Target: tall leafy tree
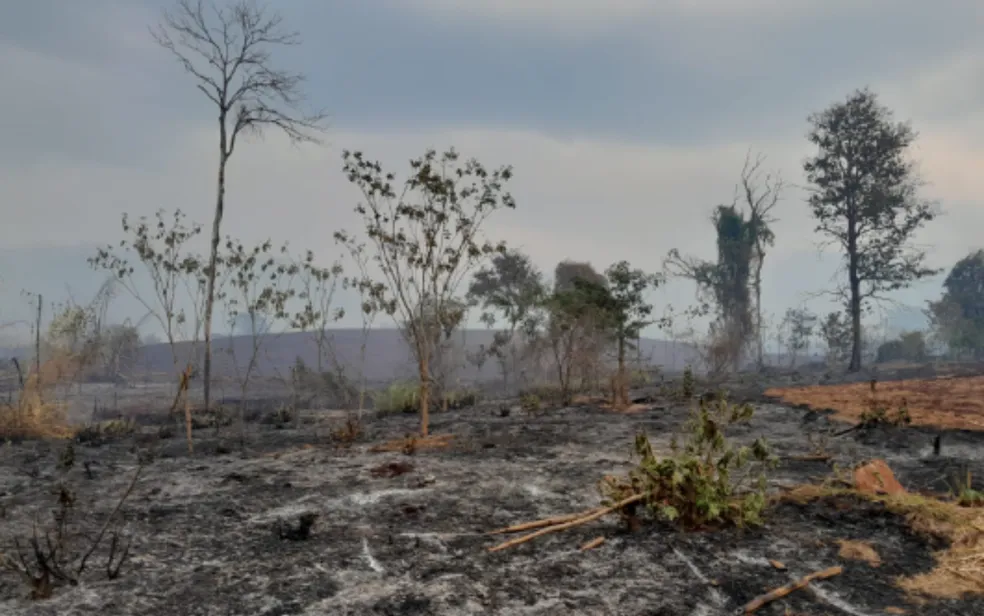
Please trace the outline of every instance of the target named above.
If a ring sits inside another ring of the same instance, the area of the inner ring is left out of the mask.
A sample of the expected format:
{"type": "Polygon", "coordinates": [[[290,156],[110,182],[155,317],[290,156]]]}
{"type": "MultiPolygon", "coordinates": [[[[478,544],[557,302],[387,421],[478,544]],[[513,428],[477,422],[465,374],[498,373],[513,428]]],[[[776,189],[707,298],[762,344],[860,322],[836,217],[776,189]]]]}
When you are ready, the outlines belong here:
{"type": "Polygon", "coordinates": [[[546,292],[542,274],[528,256],[516,250],[510,250],[493,256],[490,263],[476,272],[468,290],[468,298],[483,308],[482,320],[491,327],[500,320],[505,322],[505,328],[495,334],[493,344],[485,351],[499,360],[505,387],[508,387],[510,369],[514,370],[517,362],[517,347],[514,340],[517,329],[524,325],[534,316],[534,312],[544,299],[546,292]]]}
{"type": "Polygon", "coordinates": [[[870,300],[882,297],[884,293],[908,287],[914,281],[938,272],[925,266],[925,253],[912,244],[913,235],[936,215],[932,203],[918,197],[919,180],[907,153],[917,136],[908,123],[894,121],[892,111],[880,104],[875,94],[867,89],[860,89],[824,110],[808,117],[811,127],[807,138],[816,148],[816,154],[804,162],[804,169],[812,190],[807,202],[817,223],[816,231],[824,235],[843,252],[848,284],[837,291],[844,300],[851,320],[852,342],[849,371],[860,371],[862,360],[861,313],[870,300]]]}

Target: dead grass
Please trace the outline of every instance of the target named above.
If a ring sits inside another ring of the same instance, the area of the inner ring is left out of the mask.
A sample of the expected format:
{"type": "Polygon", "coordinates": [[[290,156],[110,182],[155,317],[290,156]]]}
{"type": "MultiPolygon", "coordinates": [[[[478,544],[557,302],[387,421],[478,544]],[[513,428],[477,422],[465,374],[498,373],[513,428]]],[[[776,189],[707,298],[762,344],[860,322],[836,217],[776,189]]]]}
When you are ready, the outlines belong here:
{"type": "Polygon", "coordinates": [[[926,573],[897,580],[898,586],[910,594],[938,598],[957,599],[967,594],[984,594],[984,510],[977,508],[965,508],[954,503],[916,494],[878,495],[851,490],[817,485],[803,485],[784,495],[783,499],[802,503],[834,497],[850,497],[884,504],[889,511],[904,517],[912,530],[917,533],[946,541],[949,547],[934,554],[937,567],[926,573]]]}
{"type": "MultiPolygon", "coordinates": [[[[946,378],[879,382],[875,394],[878,404],[893,411],[905,405],[914,425],[931,426],[951,429],[984,430],[984,376],[946,378]]],[[[862,413],[870,408],[872,396],[868,382],[850,384],[768,389],[765,394],[777,398],[788,404],[804,404],[815,410],[833,409],[835,419],[855,423],[860,420],[862,413]]]]}
{"type": "Polygon", "coordinates": [[[869,542],[863,541],[842,539],[837,541],[840,548],[838,554],[841,559],[866,562],[872,567],[879,567],[882,563],[880,556],[874,548],[869,542]]]}
{"type": "Polygon", "coordinates": [[[27,380],[17,402],[13,404],[0,404],[0,440],[13,439],[56,438],[70,438],[76,433],[67,421],[66,409],[64,404],[46,399],[38,390],[35,377],[31,376],[27,380]]]}

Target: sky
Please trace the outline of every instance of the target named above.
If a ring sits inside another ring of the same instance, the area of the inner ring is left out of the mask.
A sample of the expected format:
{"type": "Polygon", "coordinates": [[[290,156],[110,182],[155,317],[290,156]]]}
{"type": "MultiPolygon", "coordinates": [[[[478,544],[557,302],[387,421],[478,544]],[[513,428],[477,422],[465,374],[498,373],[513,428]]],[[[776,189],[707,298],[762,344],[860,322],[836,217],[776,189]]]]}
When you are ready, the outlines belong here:
{"type": "MultiPolygon", "coordinates": [[[[329,111],[329,128],[323,146],[294,146],[275,133],[241,144],[230,163],[225,232],[251,243],[269,238],[315,252],[325,264],[343,255],[331,237],[336,230],[359,231],[358,194],[341,173],[342,150],[360,150],[400,175],[426,148],[455,149],[490,166],[512,165],[516,175],[509,185],[518,209],[491,218],[487,234],[527,253],[547,273],[562,259],[589,260],[598,270],[623,259],[642,269],[657,271],[670,248],[709,259],[716,253],[709,215],[716,205],[730,202],[747,152],[764,154],[766,168],[783,176],[788,187],[775,210],[777,242],[765,261],[764,305],[770,315],[804,304],[817,291],[833,287],[839,255],[822,252],[804,197],[802,163],[810,153],[807,116],[866,86],[920,134],[912,153],[926,182],[922,195],[938,201],[945,213],[917,236],[935,267],[946,268],[984,242],[984,21],[984,6],[977,0],[789,0],[779,3],[756,0],[364,0],[279,0],[273,4],[304,43],[275,51],[275,64],[305,74],[309,106],[329,111]]],[[[41,293],[49,301],[89,299],[104,279],[84,262],[99,246],[121,240],[120,218],[180,208],[200,223],[211,223],[218,149],[216,111],[169,54],[156,45],[148,30],[171,0],[34,0],[0,3],[0,68],[4,113],[0,115],[0,338],[22,337],[31,312],[22,291],[41,293]]],[[[652,294],[658,310],[693,303],[693,285],[677,280],[652,294]]],[[[940,277],[894,295],[902,305],[919,307],[940,293],[940,277]]],[[[110,310],[114,319],[139,318],[140,304],[122,296],[110,310]]],[[[352,310],[342,326],[359,324],[352,310]]]]}

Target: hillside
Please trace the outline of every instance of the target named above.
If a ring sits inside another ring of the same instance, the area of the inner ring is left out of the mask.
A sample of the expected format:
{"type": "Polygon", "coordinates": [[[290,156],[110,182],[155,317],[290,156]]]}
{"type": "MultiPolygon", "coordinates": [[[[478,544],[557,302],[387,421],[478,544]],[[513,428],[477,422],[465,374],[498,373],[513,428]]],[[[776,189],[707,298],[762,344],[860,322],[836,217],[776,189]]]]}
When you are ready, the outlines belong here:
{"type": "MultiPolygon", "coordinates": [[[[413,364],[411,349],[397,329],[376,329],[369,334],[367,342],[366,377],[371,381],[381,381],[412,376],[413,364]]],[[[317,351],[314,335],[297,332],[292,332],[267,339],[261,352],[257,369],[260,376],[274,376],[286,373],[297,357],[301,357],[310,367],[316,365],[317,351]]],[[[643,338],[642,343],[642,354],[653,365],[661,365],[666,371],[680,370],[695,359],[694,351],[687,345],[664,340],[643,338]]],[[[241,363],[248,358],[251,344],[249,336],[218,338],[213,344],[215,378],[233,377],[235,373],[234,357],[238,357],[241,363]]],[[[354,369],[358,366],[362,333],[359,329],[338,329],[331,332],[333,351],[340,362],[354,369]]],[[[171,351],[165,343],[143,347],[138,363],[137,373],[155,373],[166,372],[172,369],[171,351]]],[[[463,330],[455,341],[459,350],[477,351],[481,345],[490,345],[493,338],[493,331],[481,329],[463,330]]],[[[485,381],[497,378],[497,367],[490,361],[485,364],[481,372],[472,364],[466,362],[459,374],[463,380],[485,381]]],[[[191,351],[191,345],[181,344],[182,357],[187,357],[191,351]]]]}

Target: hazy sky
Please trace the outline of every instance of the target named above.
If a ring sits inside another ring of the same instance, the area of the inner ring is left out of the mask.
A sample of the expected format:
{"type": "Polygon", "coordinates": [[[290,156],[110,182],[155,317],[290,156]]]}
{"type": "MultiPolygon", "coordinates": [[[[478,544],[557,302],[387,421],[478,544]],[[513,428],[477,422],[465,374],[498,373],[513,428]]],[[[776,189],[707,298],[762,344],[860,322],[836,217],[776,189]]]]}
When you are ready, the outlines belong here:
{"type": "MultiPolygon", "coordinates": [[[[709,215],[715,204],[730,201],[748,148],[768,155],[767,165],[792,184],[778,208],[777,244],[765,264],[767,311],[779,313],[804,301],[804,294],[829,286],[837,257],[818,257],[813,227],[801,190],[801,162],[809,153],[807,116],[867,85],[920,133],[916,151],[930,196],[939,200],[946,213],[922,234],[934,265],[946,267],[984,241],[984,5],[978,0],[787,0],[781,3],[760,0],[365,0],[280,0],[275,3],[290,27],[300,30],[304,45],[277,53],[280,65],[307,73],[310,104],[331,111],[327,146],[294,148],[277,136],[243,144],[231,162],[225,231],[247,240],[287,240],[331,260],[340,254],[331,237],[336,228],[358,229],[352,210],[358,197],[340,173],[342,149],[360,149],[399,173],[427,147],[455,147],[491,166],[513,164],[518,209],[494,218],[489,233],[527,251],[545,271],[566,257],[591,261],[599,270],[620,259],[654,270],[671,247],[710,258],[715,250],[709,215]]],[[[98,244],[118,241],[120,213],[142,214],[179,207],[201,222],[210,223],[217,155],[215,111],[168,54],[156,46],[146,28],[157,20],[166,0],[35,0],[0,3],[0,187],[0,323],[28,317],[22,288],[51,297],[87,299],[102,280],[84,262],[98,244]]],[[[694,290],[681,282],[653,295],[657,304],[689,304],[694,290]]],[[[939,293],[939,279],[897,297],[912,306],[939,293]]],[[[119,317],[140,315],[133,302],[121,301],[113,311],[119,317]]]]}

